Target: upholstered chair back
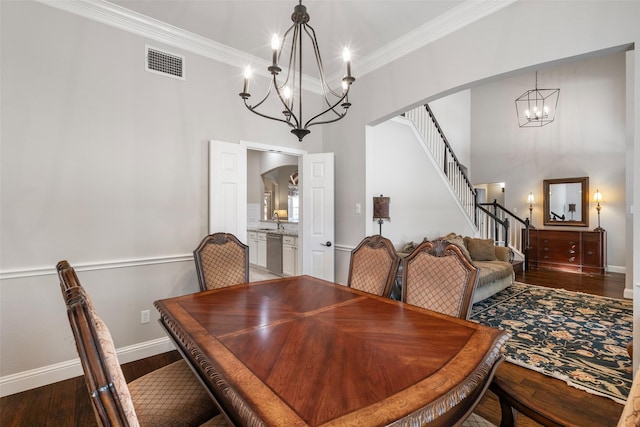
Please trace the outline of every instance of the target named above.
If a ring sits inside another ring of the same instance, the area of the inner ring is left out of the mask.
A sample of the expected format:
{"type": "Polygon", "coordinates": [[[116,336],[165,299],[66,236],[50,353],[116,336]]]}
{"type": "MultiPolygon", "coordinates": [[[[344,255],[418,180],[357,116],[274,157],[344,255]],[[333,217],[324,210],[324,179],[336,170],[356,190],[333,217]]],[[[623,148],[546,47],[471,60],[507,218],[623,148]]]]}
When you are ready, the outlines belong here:
{"type": "Polygon", "coordinates": [[[391,241],[379,235],[372,235],[364,238],[351,254],[348,282],[349,287],[382,296],[390,296],[392,286],[396,277],[398,266],[400,261],[391,241]]]}
{"type": "Polygon", "coordinates": [[[249,282],[249,247],[238,240],[233,234],[225,233],[215,233],[205,237],[194,251],[194,258],[199,282],[201,290],[215,289],[242,283],[249,282]]]}
{"type": "Polygon", "coordinates": [[[463,319],[467,319],[470,313],[471,303],[478,278],[478,270],[456,245],[443,240],[422,242],[404,261],[403,268],[402,298],[404,302],[463,319]]]}

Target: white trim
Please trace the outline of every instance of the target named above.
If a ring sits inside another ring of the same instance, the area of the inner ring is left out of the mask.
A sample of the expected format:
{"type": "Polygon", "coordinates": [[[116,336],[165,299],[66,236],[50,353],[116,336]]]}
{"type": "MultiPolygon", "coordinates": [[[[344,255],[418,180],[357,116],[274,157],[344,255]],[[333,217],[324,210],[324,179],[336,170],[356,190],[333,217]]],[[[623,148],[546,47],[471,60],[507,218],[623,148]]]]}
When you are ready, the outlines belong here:
{"type": "Polygon", "coordinates": [[[363,76],[396,60],[401,57],[429,44],[504,8],[518,0],[502,0],[482,1],[468,0],[425,24],[373,52],[366,57],[362,58],[357,65],[358,75],[363,76]]]}
{"type": "MultiPolygon", "coordinates": [[[[4,397],[16,393],[83,375],[82,367],[79,358],[51,365],[0,377],[0,397],[4,397]]],[[[173,344],[168,337],[165,337],[121,348],[117,350],[117,354],[120,364],[126,363],[174,350],[175,348],[173,344]]]]}
{"type": "MultiPolygon", "coordinates": [[[[177,255],[169,255],[165,256],[135,259],[115,260],[80,264],[74,265],[74,269],[79,272],[121,268],[126,268],[178,262],[193,262],[193,254],[181,254],[177,255]]],[[[0,271],[0,280],[40,276],[57,274],[56,267],[31,267],[26,268],[11,270],[0,271]]]]}
{"type": "Polygon", "coordinates": [[[266,144],[248,141],[240,140],[240,145],[245,147],[249,150],[261,151],[270,152],[277,152],[275,153],[290,155],[299,157],[308,153],[307,150],[286,147],[266,144]]]}
{"type": "MultiPolygon", "coordinates": [[[[271,75],[267,70],[271,62],[190,32],[106,1],[102,0],[34,0],[40,3],[49,6],[123,30],[128,32],[194,53],[243,70],[250,64],[255,75],[271,79],[271,75]]],[[[323,93],[320,80],[303,74],[303,87],[311,92],[322,95],[323,93]]],[[[286,76],[286,67],[281,74],[286,76]]],[[[239,76],[239,86],[241,81],[239,76]]]]}
{"type": "Polygon", "coordinates": [[[608,272],[615,273],[626,274],[626,267],[622,266],[617,266],[607,265],[605,270],[608,272]]]}
{"type": "MultiPolygon", "coordinates": [[[[626,299],[632,299],[633,301],[634,289],[628,289],[626,287],[623,293],[623,297],[626,299]]],[[[637,284],[636,287],[638,286],[637,284]]]]}
{"type": "Polygon", "coordinates": [[[335,247],[335,249],[336,251],[345,252],[351,253],[355,247],[356,246],[348,246],[336,244],[335,247]]]}
{"type": "MultiPolygon", "coordinates": [[[[255,74],[271,78],[266,68],[271,65],[269,61],[263,59],[141,14],[103,0],[35,0],[41,3],[154,40],[242,69],[251,64],[255,74]]],[[[486,1],[468,0],[429,22],[371,53],[357,61],[358,79],[363,76],[401,57],[500,10],[518,0],[496,0],[486,1]]],[[[303,86],[316,94],[322,94],[320,80],[304,75],[303,86]]],[[[341,81],[342,75],[328,79],[341,81]]]]}

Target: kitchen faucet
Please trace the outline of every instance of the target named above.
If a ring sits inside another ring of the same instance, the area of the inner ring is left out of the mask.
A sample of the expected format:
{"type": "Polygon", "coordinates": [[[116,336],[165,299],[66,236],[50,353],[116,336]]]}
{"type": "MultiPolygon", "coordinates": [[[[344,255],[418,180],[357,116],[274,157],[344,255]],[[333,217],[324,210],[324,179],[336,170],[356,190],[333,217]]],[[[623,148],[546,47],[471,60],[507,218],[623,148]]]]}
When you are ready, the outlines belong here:
{"type": "MultiPolygon", "coordinates": [[[[272,218],[273,221],[274,219],[277,223],[277,230],[280,231],[281,223],[280,224],[280,219],[278,213],[274,211],[272,218]]],[[[284,231],[284,226],[283,229],[284,231]]]]}

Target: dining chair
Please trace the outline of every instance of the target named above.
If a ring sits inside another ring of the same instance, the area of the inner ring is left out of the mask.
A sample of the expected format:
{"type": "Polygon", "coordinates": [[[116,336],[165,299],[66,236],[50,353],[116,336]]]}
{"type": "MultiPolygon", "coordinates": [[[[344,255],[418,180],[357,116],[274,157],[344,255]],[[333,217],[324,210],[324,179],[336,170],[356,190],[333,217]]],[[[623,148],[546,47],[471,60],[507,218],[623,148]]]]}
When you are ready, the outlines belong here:
{"type": "Polygon", "coordinates": [[[64,259],[56,265],[61,289],[67,308],[68,317],[75,341],[97,422],[101,426],[205,426],[209,427],[226,425],[226,419],[221,415],[204,387],[194,375],[184,360],[177,361],[142,376],[127,384],[118,360],[112,337],[106,325],[96,313],[89,296],[80,283],[75,271],[64,259]]]}
{"type": "Polygon", "coordinates": [[[351,253],[348,281],[349,287],[377,295],[389,297],[397,272],[400,260],[391,241],[379,235],[366,236],[351,253]]]}
{"type": "Polygon", "coordinates": [[[472,263],[462,252],[458,246],[445,240],[424,241],[409,255],[404,259],[403,270],[402,301],[414,305],[463,319],[467,319],[470,314],[474,292],[477,284],[479,270],[472,263]]]}
{"type": "Polygon", "coordinates": [[[220,288],[237,284],[249,282],[249,247],[238,240],[233,234],[218,232],[205,237],[194,251],[194,258],[199,282],[201,290],[206,290],[220,288]]]}

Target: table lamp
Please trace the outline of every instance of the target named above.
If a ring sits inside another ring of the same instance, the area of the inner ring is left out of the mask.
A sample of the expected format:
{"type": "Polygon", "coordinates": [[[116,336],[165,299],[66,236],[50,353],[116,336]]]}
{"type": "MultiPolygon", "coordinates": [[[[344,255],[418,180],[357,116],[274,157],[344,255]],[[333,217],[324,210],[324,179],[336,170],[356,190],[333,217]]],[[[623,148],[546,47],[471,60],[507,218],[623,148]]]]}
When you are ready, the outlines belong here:
{"type": "Polygon", "coordinates": [[[384,198],[382,194],[378,197],[373,197],[373,219],[378,220],[379,228],[379,233],[381,236],[381,231],[382,225],[385,219],[390,221],[389,212],[390,197],[385,197],[384,198]]]}

